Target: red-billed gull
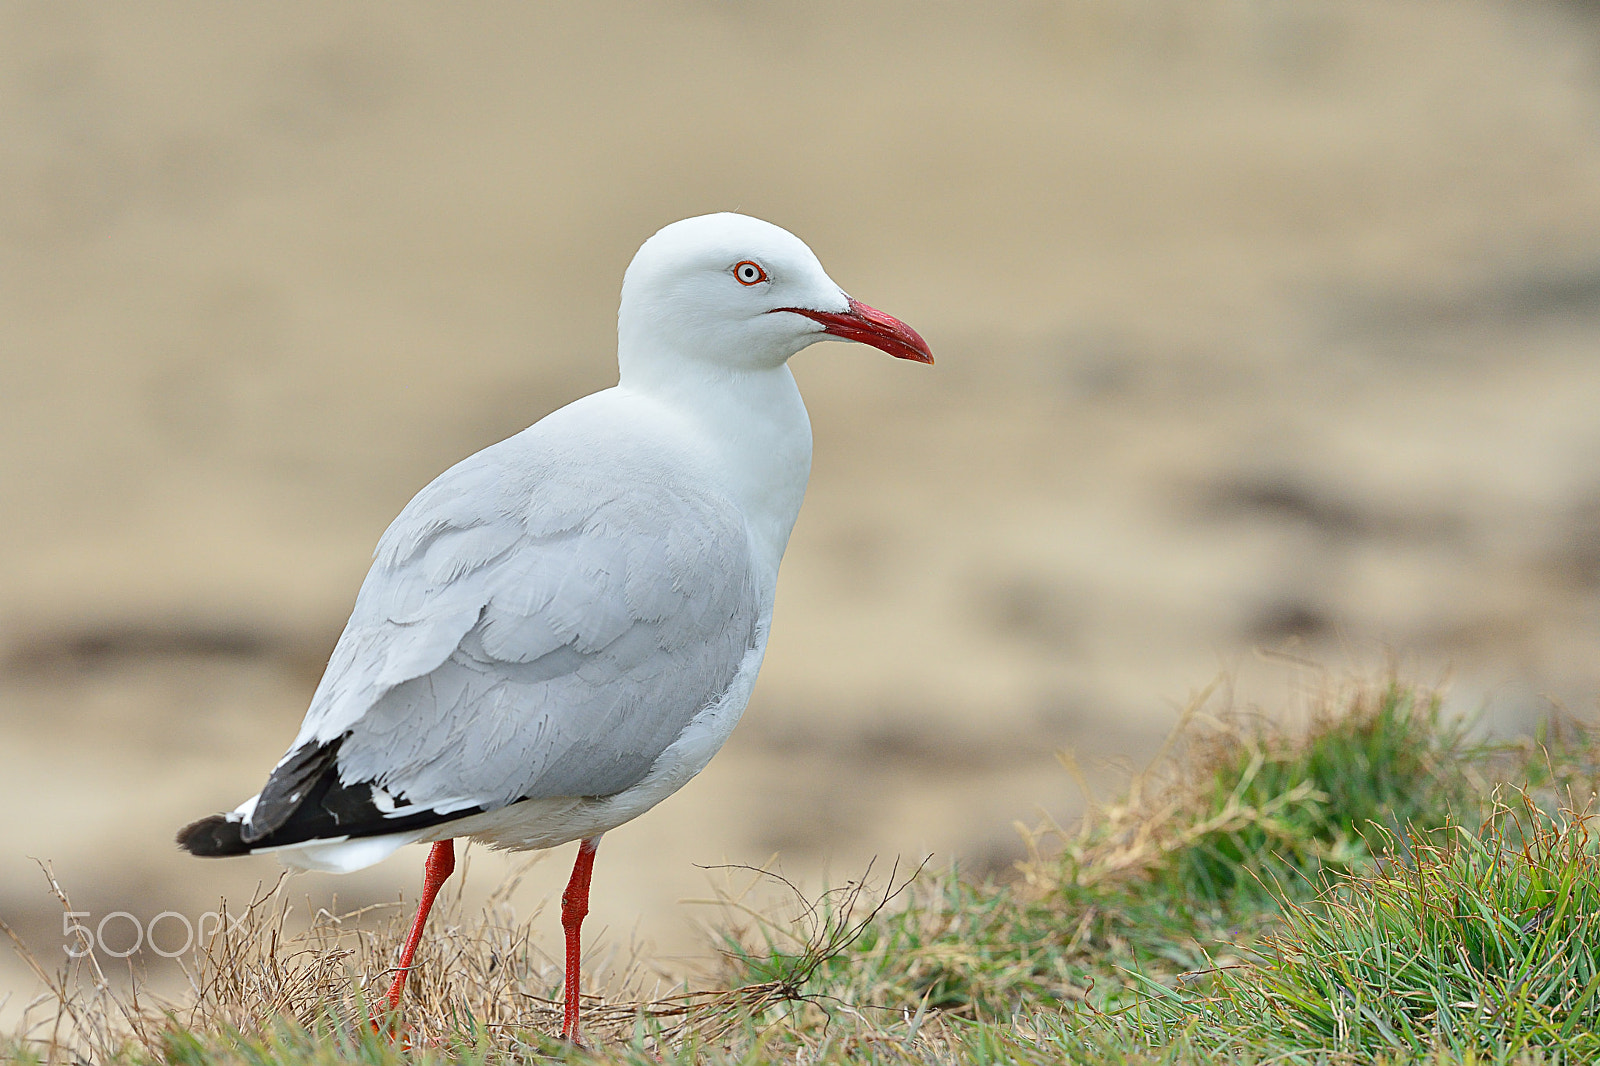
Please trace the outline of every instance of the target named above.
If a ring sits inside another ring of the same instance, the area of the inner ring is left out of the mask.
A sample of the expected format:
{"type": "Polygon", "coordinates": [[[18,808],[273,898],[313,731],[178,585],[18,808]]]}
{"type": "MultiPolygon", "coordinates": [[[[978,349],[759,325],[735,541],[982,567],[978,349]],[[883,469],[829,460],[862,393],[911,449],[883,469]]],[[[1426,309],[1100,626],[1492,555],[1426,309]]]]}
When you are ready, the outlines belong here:
{"type": "Polygon", "coordinates": [[[807,484],[812,452],[811,424],[786,360],[817,340],[861,341],[900,358],[931,364],[930,349],[914,329],[847,296],[799,238],[761,220],[723,212],[665,226],[640,248],[624,276],[618,320],[619,385],[578,400],[449,469],[415,496],[386,531],[298,735],[257,796],[180,831],[179,844],[202,857],[272,852],[291,866],[344,873],[376,863],[407,843],[432,842],[419,909],[388,998],[395,1010],[433,899],[454,866],[454,836],[514,850],[581,842],[561,911],[567,946],[563,1036],[578,1041],[579,934],[600,835],[648,811],[703,769],[729,736],[747,702],[765,651],[779,566],[807,484]]]}

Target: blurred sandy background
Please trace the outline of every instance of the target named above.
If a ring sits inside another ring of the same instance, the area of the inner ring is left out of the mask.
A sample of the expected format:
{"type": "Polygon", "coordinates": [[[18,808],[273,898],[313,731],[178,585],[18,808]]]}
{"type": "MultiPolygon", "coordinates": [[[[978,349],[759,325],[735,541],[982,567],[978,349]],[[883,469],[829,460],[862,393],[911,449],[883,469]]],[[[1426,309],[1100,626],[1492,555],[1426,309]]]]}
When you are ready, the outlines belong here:
{"type": "MultiPolygon", "coordinates": [[[[688,953],[703,863],[781,861],[807,882],[925,851],[1000,871],[1020,852],[1010,822],[1078,805],[1054,750],[1143,758],[1187,695],[1226,669],[1270,704],[1298,683],[1252,658],[1252,648],[1288,648],[1339,669],[1396,655],[1414,677],[1452,676],[1456,703],[1525,723],[1548,695],[1588,719],[1600,688],[1600,7],[1574,2],[1219,0],[785,4],[703,0],[671,4],[0,4],[0,915],[57,959],[61,914],[29,856],[50,859],[81,910],[198,913],[275,875],[271,860],[202,863],[175,852],[174,828],[253,793],[293,733],[382,529],[415,490],[456,459],[613,380],[615,294],[631,252],[662,223],[708,210],[742,209],[795,230],[851,293],[916,325],[941,358],[931,371],[858,347],[820,345],[795,360],[818,440],[811,491],[787,557],[769,660],[746,720],[723,755],[679,797],[605,841],[590,928],[688,953]]],[[[296,889],[351,904],[416,892],[421,849],[357,876],[302,878],[296,889]]],[[[523,891],[530,908],[565,878],[565,849],[523,891]]],[[[472,879],[487,890],[501,860],[477,856],[472,879]]],[[[0,992],[32,987],[7,957],[0,992]]]]}

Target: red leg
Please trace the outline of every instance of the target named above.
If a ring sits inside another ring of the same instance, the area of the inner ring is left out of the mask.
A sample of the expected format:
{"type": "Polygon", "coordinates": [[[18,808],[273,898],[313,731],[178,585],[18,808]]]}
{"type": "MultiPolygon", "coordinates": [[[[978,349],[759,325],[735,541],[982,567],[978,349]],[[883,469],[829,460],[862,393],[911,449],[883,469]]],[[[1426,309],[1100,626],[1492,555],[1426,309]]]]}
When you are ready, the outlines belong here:
{"type": "Polygon", "coordinates": [[[578,853],[568,885],[562,896],[562,920],[566,942],[566,964],[564,988],[564,1019],[562,1033],[563,1038],[577,1044],[582,1045],[579,1029],[579,999],[581,951],[580,932],[582,922],[588,911],[588,900],[593,862],[600,836],[581,840],[578,853]]]}
{"type": "Polygon", "coordinates": [[[428,916],[438,892],[455,867],[455,858],[452,839],[434,843],[425,864],[425,877],[417,915],[402,953],[398,971],[388,994],[388,1007],[391,1012],[398,1010],[406,980],[428,916]]]}

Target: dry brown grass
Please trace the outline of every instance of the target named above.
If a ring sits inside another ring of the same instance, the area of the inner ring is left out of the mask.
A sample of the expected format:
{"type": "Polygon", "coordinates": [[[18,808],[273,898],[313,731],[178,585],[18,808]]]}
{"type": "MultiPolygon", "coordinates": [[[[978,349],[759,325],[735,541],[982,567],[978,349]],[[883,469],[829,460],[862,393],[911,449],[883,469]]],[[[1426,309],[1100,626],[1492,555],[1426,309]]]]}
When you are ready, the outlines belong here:
{"type": "MultiPolygon", "coordinates": [[[[382,1019],[384,995],[412,915],[408,906],[378,906],[345,913],[295,906],[285,875],[238,909],[221,902],[222,922],[181,961],[189,992],[178,1002],[151,996],[135,974],[124,990],[106,974],[110,962],[86,941],[79,956],[52,972],[4,923],[0,924],[47,990],[26,1009],[20,1044],[45,1062],[114,1062],[132,1053],[164,1058],[174,1034],[215,1034],[268,1044],[288,1026],[359,1044],[375,1019],[403,1030],[406,1045],[445,1047],[483,1040],[512,1055],[548,1045],[561,1026],[561,964],[539,947],[534,930],[540,915],[518,916],[510,902],[521,873],[505,881],[476,909],[464,903],[465,867],[437,902],[416,956],[399,1019],[382,1019]]],[[[726,946],[746,942],[752,951],[783,950],[791,972],[772,979],[692,991],[653,972],[636,951],[584,969],[583,1032],[602,1046],[631,1043],[666,1048],[692,1036],[696,1042],[714,1042],[785,1005],[803,1005],[808,997],[801,987],[819,964],[843,952],[909,880],[891,877],[891,892],[874,897],[866,877],[811,901],[781,877],[753,867],[729,867],[728,887],[711,900],[727,918],[716,935],[726,946]],[[794,915],[777,919],[745,903],[745,896],[759,882],[777,882],[795,895],[794,915]],[[733,873],[749,874],[743,889],[733,887],[733,873]],[[595,973],[614,974],[603,986],[595,982],[595,973]]],[[[68,894],[47,867],[43,870],[65,911],[73,910],[68,894]]],[[[724,963],[714,976],[734,977],[739,967],[724,963]]]]}

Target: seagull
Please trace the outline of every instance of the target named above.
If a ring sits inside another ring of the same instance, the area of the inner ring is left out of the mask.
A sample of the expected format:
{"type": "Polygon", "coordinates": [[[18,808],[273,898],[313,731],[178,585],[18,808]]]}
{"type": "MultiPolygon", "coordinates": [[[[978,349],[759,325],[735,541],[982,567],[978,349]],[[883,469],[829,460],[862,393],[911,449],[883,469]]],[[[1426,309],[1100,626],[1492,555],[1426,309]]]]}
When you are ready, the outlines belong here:
{"type": "Polygon", "coordinates": [[[911,327],[846,295],[803,242],[782,228],[748,216],[720,212],[670,223],[642,245],[624,274],[618,317],[618,385],[577,400],[450,468],[418,493],[386,530],[298,734],[255,797],[181,829],[176,842],[197,857],[271,853],[295,868],[345,873],[375,864],[409,843],[430,843],[420,903],[387,998],[395,1013],[435,896],[454,868],[456,836],[515,851],[580,842],[561,908],[566,943],[562,1038],[579,1044],[580,933],[601,835],[647,812],[702,770],[730,735],[746,706],[766,649],[780,564],[807,485],[812,455],[811,424],[787,360],[818,340],[854,340],[907,360],[932,364],[930,347],[911,327]]]}

